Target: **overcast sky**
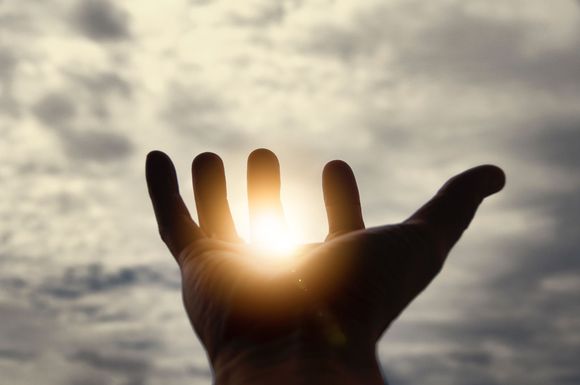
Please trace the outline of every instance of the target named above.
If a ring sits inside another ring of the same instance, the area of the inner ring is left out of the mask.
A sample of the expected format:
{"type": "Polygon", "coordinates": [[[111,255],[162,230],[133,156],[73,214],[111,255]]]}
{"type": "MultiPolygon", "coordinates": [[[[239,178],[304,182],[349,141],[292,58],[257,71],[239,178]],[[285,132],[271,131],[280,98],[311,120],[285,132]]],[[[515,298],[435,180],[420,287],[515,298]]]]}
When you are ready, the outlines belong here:
{"type": "Polygon", "coordinates": [[[188,171],[194,155],[204,151],[216,151],[225,161],[230,200],[240,233],[247,235],[245,164],[249,151],[264,146],[278,153],[282,166],[284,203],[291,227],[299,240],[322,240],[326,226],[319,178],[325,162],[338,158],[350,162],[358,178],[366,221],[369,226],[401,221],[432,195],[447,178],[475,164],[494,163],[505,169],[508,183],[504,191],[485,202],[439,277],[382,338],[378,352],[386,375],[393,385],[580,384],[580,200],[580,4],[571,0],[530,0],[216,1],[208,0],[126,1],[6,0],[0,2],[0,374],[3,384],[114,385],[207,385],[212,383],[204,352],[191,331],[181,304],[177,267],[158,237],[144,181],[144,157],[150,149],[163,149],[175,160],[185,201],[193,208],[188,171]]]}

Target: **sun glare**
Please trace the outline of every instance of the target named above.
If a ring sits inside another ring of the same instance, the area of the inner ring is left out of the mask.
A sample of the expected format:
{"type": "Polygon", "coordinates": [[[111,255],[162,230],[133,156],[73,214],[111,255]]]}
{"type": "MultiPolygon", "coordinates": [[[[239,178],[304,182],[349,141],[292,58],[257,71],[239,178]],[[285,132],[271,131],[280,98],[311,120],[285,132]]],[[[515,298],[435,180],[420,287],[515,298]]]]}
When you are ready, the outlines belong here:
{"type": "Polygon", "coordinates": [[[265,254],[272,258],[272,262],[285,260],[289,259],[296,247],[296,243],[282,219],[272,213],[265,213],[258,216],[255,220],[252,227],[252,242],[255,247],[265,254]]]}

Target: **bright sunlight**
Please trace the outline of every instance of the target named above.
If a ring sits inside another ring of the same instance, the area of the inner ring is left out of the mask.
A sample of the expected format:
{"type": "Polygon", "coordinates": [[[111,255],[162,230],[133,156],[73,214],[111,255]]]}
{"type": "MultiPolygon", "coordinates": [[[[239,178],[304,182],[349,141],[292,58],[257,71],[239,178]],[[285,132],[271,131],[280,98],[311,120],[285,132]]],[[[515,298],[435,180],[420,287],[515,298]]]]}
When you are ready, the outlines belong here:
{"type": "Polygon", "coordinates": [[[253,223],[252,230],[252,243],[261,251],[269,255],[273,262],[278,261],[278,262],[287,261],[291,256],[297,245],[295,239],[290,233],[282,218],[273,213],[263,213],[258,216],[253,223]]]}

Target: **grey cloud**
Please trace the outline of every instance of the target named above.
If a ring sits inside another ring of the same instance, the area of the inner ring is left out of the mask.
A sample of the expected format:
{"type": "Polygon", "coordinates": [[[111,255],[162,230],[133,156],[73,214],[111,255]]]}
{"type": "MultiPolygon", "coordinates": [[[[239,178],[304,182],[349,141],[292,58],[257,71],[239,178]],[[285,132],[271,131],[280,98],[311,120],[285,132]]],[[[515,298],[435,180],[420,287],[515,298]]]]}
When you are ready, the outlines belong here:
{"type": "Polygon", "coordinates": [[[8,46],[0,46],[0,90],[1,88],[0,97],[0,114],[6,113],[14,117],[18,116],[20,112],[20,107],[15,98],[13,89],[14,77],[14,72],[18,64],[19,59],[14,49],[8,46]]]}
{"type": "Polygon", "coordinates": [[[563,374],[558,376],[556,380],[558,384],[565,385],[577,385],[580,381],[580,375],[576,374],[563,374]]]}
{"type": "Polygon", "coordinates": [[[62,73],[70,82],[71,89],[69,89],[68,94],[77,94],[85,100],[84,104],[89,108],[87,112],[91,112],[93,117],[102,121],[111,118],[111,107],[120,102],[125,102],[130,100],[133,93],[133,85],[119,73],[114,71],[90,72],[80,72],[72,70],[67,70],[62,73]]]}
{"type": "Polygon", "coordinates": [[[503,86],[516,85],[524,85],[533,92],[544,91],[552,92],[557,91],[580,95],[580,85],[569,80],[580,78],[580,39],[576,39],[570,46],[562,48],[554,48],[534,54],[527,53],[526,48],[534,32],[535,26],[511,21],[503,21],[473,16],[460,12],[451,12],[446,18],[424,30],[417,38],[418,45],[404,47],[399,60],[400,66],[411,74],[424,75],[434,79],[445,77],[463,84],[489,85],[494,84],[503,86]]]}
{"type": "Polygon", "coordinates": [[[427,385],[448,384],[477,385],[502,385],[503,381],[499,380],[494,374],[478,365],[474,365],[464,364],[462,356],[464,352],[454,352],[449,354],[441,352],[439,354],[417,355],[403,355],[399,357],[394,357],[391,361],[384,363],[386,377],[390,384],[395,385],[410,385],[419,383],[427,385]]]}
{"type": "Polygon", "coordinates": [[[66,384],[69,385],[102,385],[108,383],[108,379],[106,375],[101,373],[83,373],[72,376],[66,384]]]}
{"type": "Polygon", "coordinates": [[[104,354],[97,351],[89,350],[79,350],[69,355],[69,359],[82,362],[97,368],[115,372],[134,373],[144,377],[150,366],[149,362],[143,359],[116,354],[104,354]]]}
{"type": "Polygon", "coordinates": [[[76,84],[71,88],[47,93],[31,106],[31,111],[38,120],[53,130],[60,140],[66,153],[70,158],[80,161],[90,161],[109,162],[122,160],[133,152],[133,144],[129,138],[106,127],[107,122],[102,120],[108,117],[108,111],[107,102],[110,95],[117,94],[128,98],[131,94],[131,87],[120,75],[110,72],[106,72],[93,75],[67,74],[76,84]],[[103,127],[98,129],[89,128],[97,123],[87,124],[87,120],[95,121],[95,117],[103,127]],[[87,105],[96,116],[85,113],[87,105]],[[80,83],[84,90],[77,87],[80,83]],[[74,100],[72,95],[78,95],[74,100]],[[77,122],[83,121],[82,125],[77,122]]]}
{"type": "Polygon", "coordinates": [[[512,130],[507,130],[498,137],[497,147],[532,168],[538,167],[556,172],[569,179],[562,185],[553,179],[547,170],[543,176],[547,190],[538,192],[528,190],[522,191],[517,185],[528,178],[524,170],[515,169],[511,177],[515,182],[519,189],[506,203],[511,207],[526,210],[532,209],[541,211],[543,217],[551,219],[554,228],[550,229],[556,235],[556,239],[547,241],[532,249],[525,245],[512,245],[512,258],[517,258],[525,268],[525,273],[509,271],[507,276],[501,277],[501,283],[495,282],[494,287],[524,293],[528,290],[534,290],[539,280],[547,276],[567,271],[577,271],[580,275],[580,244],[578,240],[580,229],[578,222],[580,215],[580,204],[577,198],[577,192],[569,187],[580,184],[577,175],[580,164],[580,114],[548,114],[542,117],[542,112],[536,112],[525,119],[512,130]]]}
{"type": "Polygon", "coordinates": [[[172,86],[169,99],[162,113],[162,118],[180,131],[180,134],[186,134],[194,136],[198,142],[208,146],[219,146],[227,149],[240,148],[248,139],[228,118],[228,108],[217,97],[201,87],[194,87],[190,90],[181,85],[172,86]]]}
{"type": "MultiPolygon", "coordinates": [[[[166,347],[159,333],[175,327],[179,328],[183,322],[176,322],[171,307],[158,302],[168,298],[178,298],[179,276],[174,269],[164,265],[144,265],[110,268],[98,263],[54,270],[50,269],[33,273],[20,257],[21,264],[25,269],[16,268],[13,273],[14,277],[26,276],[25,283],[19,278],[10,278],[11,274],[4,269],[0,289],[10,300],[0,299],[3,333],[0,333],[0,366],[11,368],[10,377],[12,383],[28,383],[24,378],[35,378],[35,374],[25,375],[22,368],[29,365],[39,369],[44,367],[47,356],[51,358],[66,381],[60,383],[82,384],[89,383],[149,383],[158,378],[164,383],[182,383],[175,381],[193,377],[208,379],[209,373],[202,374],[203,368],[192,371],[186,360],[152,366],[151,362],[157,357],[171,356],[176,346],[166,347]],[[123,316],[104,330],[103,324],[118,312],[122,312],[123,316]],[[148,325],[147,314],[161,321],[156,325],[148,325]],[[118,327],[119,321],[130,327],[122,331],[118,327]],[[147,299],[140,300],[142,293],[147,293],[147,299]]],[[[5,263],[12,268],[14,263],[5,263]]]]}
{"type": "Polygon", "coordinates": [[[159,341],[150,339],[126,339],[115,342],[119,348],[123,350],[136,351],[140,351],[149,350],[154,351],[159,349],[160,345],[159,341]]]}
{"type": "Polygon", "coordinates": [[[72,125],[72,121],[82,112],[90,119],[104,120],[110,117],[110,104],[120,101],[116,97],[129,100],[133,92],[132,86],[120,73],[106,71],[93,73],[85,73],[67,70],[62,72],[68,82],[65,88],[47,93],[38,99],[31,107],[32,113],[43,123],[54,128],[63,130],[72,125]]]}
{"type": "Polygon", "coordinates": [[[36,357],[36,355],[34,352],[24,351],[20,349],[12,349],[0,348],[0,360],[6,360],[22,362],[30,361],[36,357]]]}
{"type": "Polygon", "coordinates": [[[84,74],[73,72],[67,72],[68,77],[84,87],[89,92],[99,94],[100,97],[105,97],[111,94],[116,94],[125,97],[130,97],[133,92],[131,84],[119,74],[115,72],[100,72],[92,74],[84,74]]]}
{"type": "Polygon", "coordinates": [[[7,12],[0,15],[0,28],[5,31],[20,32],[29,32],[33,31],[30,18],[23,14],[18,12],[7,12]]]}
{"type": "Polygon", "coordinates": [[[36,308],[30,307],[28,303],[23,306],[23,298],[19,292],[10,292],[9,295],[13,299],[12,303],[8,300],[0,301],[0,314],[2,314],[2,328],[3,332],[0,335],[0,357],[6,360],[25,362],[34,360],[35,357],[41,354],[43,350],[49,343],[51,336],[46,331],[56,327],[54,320],[46,317],[46,313],[36,308]]]}
{"type": "MultiPolygon", "coordinates": [[[[535,338],[527,337],[517,344],[512,339],[513,332],[517,332],[517,325],[527,326],[528,320],[519,319],[507,327],[503,321],[509,314],[498,314],[495,319],[486,318],[486,314],[507,310],[491,304],[484,308],[474,309],[471,317],[439,322],[401,323],[392,327],[385,343],[386,348],[395,341],[404,346],[401,350],[389,351],[382,361],[388,377],[394,384],[417,384],[434,385],[444,383],[458,383],[470,385],[499,385],[505,383],[505,378],[510,378],[512,383],[542,384],[553,381],[557,373],[570,367],[569,363],[565,365],[556,365],[551,358],[562,341],[557,337],[550,343],[538,344],[535,338]],[[533,363],[541,374],[532,379],[524,369],[533,363]],[[415,334],[416,338],[410,340],[406,338],[392,335],[399,333],[401,329],[408,329],[407,333],[415,334]]],[[[550,331],[545,329],[538,330],[534,337],[550,331]]]]}
{"type": "MultiPolygon", "coordinates": [[[[27,287],[28,285],[26,280],[21,277],[5,276],[0,283],[0,287],[4,290],[10,292],[15,291],[19,291],[27,287]]],[[[1,256],[4,258],[4,255],[1,256]]]]}
{"type": "Polygon", "coordinates": [[[14,54],[10,49],[6,49],[6,47],[2,47],[0,50],[0,79],[3,79],[7,77],[11,77],[15,68],[17,63],[17,59],[14,54]]]}
{"type": "Polygon", "coordinates": [[[351,30],[337,25],[328,24],[326,25],[319,25],[313,28],[308,40],[302,43],[299,48],[309,54],[313,54],[338,59],[349,63],[359,56],[370,54],[376,50],[380,43],[380,37],[369,36],[363,31],[356,29],[351,30]]]}
{"type": "MultiPolygon", "coordinates": [[[[527,383],[538,383],[557,382],[557,378],[564,374],[568,376],[579,376],[578,371],[573,362],[580,353],[580,346],[569,342],[571,338],[578,338],[578,330],[571,325],[563,330],[561,326],[569,319],[578,319],[580,308],[565,297],[546,296],[537,288],[532,287],[522,290],[513,290],[505,291],[503,286],[499,286],[495,290],[488,287],[486,291],[489,303],[485,305],[481,304],[479,309],[474,308],[466,321],[459,325],[449,325],[443,333],[442,340],[458,339],[463,346],[499,346],[499,352],[492,351],[495,362],[489,368],[494,372],[504,371],[504,375],[515,379],[519,378],[524,383],[526,374],[517,369],[534,366],[538,369],[538,377],[527,383]],[[513,367],[500,369],[503,351],[507,351],[513,367]]],[[[518,280],[517,274],[512,274],[510,278],[518,280]]],[[[435,326],[434,333],[443,332],[435,326]]]]}
{"type": "Polygon", "coordinates": [[[207,367],[191,366],[188,368],[188,372],[192,375],[196,377],[200,377],[211,378],[211,372],[207,367]]]}
{"type": "Polygon", "coordinates": [[[256,28],[265,27],[271,24],[280,23],[286,15],[285,5],[281,2],[264,2],[260,8],[256,9],[254,13],[250,15],[248,15],[237,13],[230,13],[229,18],[234,25],[256,27],[256,28]]]}
{"type": "Polygon", "coordinates": [[[125,40],[130,37],[129,20],[127,13],[117,7],[116,3],[106,0],[81,0],[77,5],[73,12],[73,21],[77,29],[87,37],[96,41],[104,42],[125,40]]]}
{"type": "Polygon", "coordinates": [[[54,92],[46,95],[36,102],[32,109],[33,112],[38,119],[45,124],[52,127],[61,128],[68,124],[70,120],[74,118],[76,114],[76,107],[71,98],[64,93],[54,92]]]}
{"type": "Polygon", "coordinates": [[[15,167],[16,173],[19,175],[42,174],[49,175],[55,175],[59,174],[63,172],[63,168],[61,165],[51,164],[47,164],[39,161],[35,159],[30,159],[30,160],[23,162],[15,167]]]}
{"type": "Polygon", "coordinates": [[[560,47],[531,54],[527,49],[539,26],[521,21],[495,19],[466,13],[462,3],[447,5],[442,17],[437,17],[416,32],[397,20],[404,11],[415,17],[421,16],[420,7],[412,3],[398,10],[393,10],[391,5],[380,5],[355,17],[353,26],[347,27],[333,24],[317,25],[299,47],[308,53],[333,58],[352,64],[361,59],[380,58],[381,52],[393,51],[394,57],[383,61],[383,69],[388,72],[395,72],[407,79],[424,78],[437,83],[450,82],[464,86],[475,85],[480,87],[501,86],[522,86],[531,92],[555,92],[580,96],[580,83],[571,80],[580,78],[580,38],[560,47]]]}
{"type": "Polygon", "coordinates": [[[463,350],[465,351],[458,351],[452,352],[448,355],[452,360],[462,366],[473,366],[487,368],[489,367],[492,361],[491,355],[489,352],[475,351],[463,350]]]}
{"type": "Polygon", "coordinates": [[[108,162],[120,160],[130,155],[133,149],[133,145],[127,137],[122,135],[110,132],[104,132],[93,130],[89,130],[81,132],[69,131],[63,133],[62,137],[66,152],[72,158],[81,161],[93,161],[108,162]]]}
{"type": "MultiPolygon", "coordinates": [[[[580,244],[578,240],[578,234],[580,234],[580,225],[578,221],[580,214],[580,206],[576,191],[571,192],[556,192],[549,194],[542,193],[538,194],[531,192],[529,197],[524,198],[524,205],[541,209],[544,215],[554,221],[554,228],[549,230],[556,235],[556,239],[542,243],[532,249],[523,245],[517,245],[512,252],[512,257],[521,263],[516,266],[526,266],[520,271],[511,270],[499,278],[499,282],[494,282],[493,286],[498,289],[523,294],[536,291],[540,280],[551,275],[566,272],[575,272],[580,275],[580,244]]],[[[514,205],[519,203],[514,201],[514,205]]]]}
{"type": "MultiPolygon", "coordinates": [[[[79,298],[83,296],[103,292],[121,289],[136,285],[160,285],[168,289],[177,290],[180,286],[178,278],[172,276],[166,271],[158,270],[148,266],[139,266],[125,267],[112,271],[108,271],[102,264],[94,263],[95,264],[71,267],[67,268],[60,279],[52,279],[45,283],[41,288],[40,292],[58,299],[66,300],[79,298]]],[[[95,312],[89,308],[85,311],[95,312]]]]}
{"type": "MultiPolygon", "coordinates": [[[[229,22],[236,26],[260,29],[266,28],[274,24],[281,24],[291,12],[301,7],[305,0],[287,0],[282,2],[276,2],[264,1],[245,8],[244,12],[230,12],[227,16],[229,22]]],[[[260,34],[263,38],[264,34],[260,34]]]]}
{"type": "Polygon", "coordinates": [[[95,161],[107,162],[120,160],[128,156],[134,148],[128,137],[112,132],[92,130],[78,130],[74,125],[77,114],[77,108],[74,102],[67,94],[54,92],[47,95],[40,99],[32,108],[32,112],[42,123],[51,128],[58,137],[63,145],[65,151],[70,158],[82,161],[95,161]]]}
{"type": "Polygon", "coordinates": [[[535,119],[523,129],[527,129],[527,135],[512,135],[510,139],[510,150],[517,151],[519,155],[533,162],[543,161],[556,167],[568,169],[575,172],[580,166],[580,124],[580,115],[559,115],[555,116],[539,117],[535,119]]]}

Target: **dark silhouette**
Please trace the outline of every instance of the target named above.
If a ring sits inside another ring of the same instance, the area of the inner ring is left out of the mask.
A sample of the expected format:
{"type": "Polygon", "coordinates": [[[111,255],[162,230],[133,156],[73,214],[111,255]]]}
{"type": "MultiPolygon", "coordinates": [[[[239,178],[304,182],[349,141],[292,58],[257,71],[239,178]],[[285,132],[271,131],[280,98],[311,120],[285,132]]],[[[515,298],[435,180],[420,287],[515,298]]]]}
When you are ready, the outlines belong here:
{"type": "MultiPolygon", "coordinates": [[[[148,155],[146,170],[149,191],[162,238],[179,264],[182,276],[184,305],[192,325],[207,351],[217,385],[234,384],[385,384],[376,357],[376,343],[390,324],[440,271],[448,253],[469,224],[483,199],[501,190],[505,182],[504,172],[496,166],[484,165],[470,169],[450,179],[433,198],[403,223],[365,229],[356,182],[350,167],[342,161],[331,161],[323,170],[323,187],[330,231],[325,242],[301,247],[295,267],[272,272],[256,266],[253,248],[241,241],[236,233],[226,197],[226,187],[223,164],[220,158],[211,152],[196,156],[192,166],[194,192],[200,226],[192,220],[179,194],[175,171],[169,156],[155,150],[148,155]]],[[[275,155],[266,149],[253,151],[248,160],[248,194],[251,217],[259,210],[266,209],[281,213],[279,164],[275,155]]]]}

